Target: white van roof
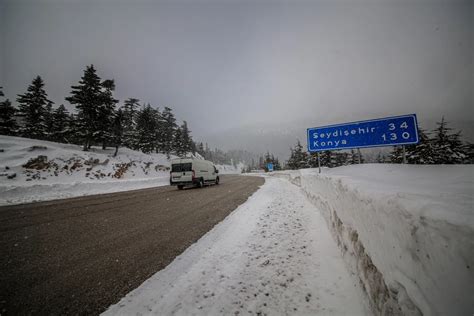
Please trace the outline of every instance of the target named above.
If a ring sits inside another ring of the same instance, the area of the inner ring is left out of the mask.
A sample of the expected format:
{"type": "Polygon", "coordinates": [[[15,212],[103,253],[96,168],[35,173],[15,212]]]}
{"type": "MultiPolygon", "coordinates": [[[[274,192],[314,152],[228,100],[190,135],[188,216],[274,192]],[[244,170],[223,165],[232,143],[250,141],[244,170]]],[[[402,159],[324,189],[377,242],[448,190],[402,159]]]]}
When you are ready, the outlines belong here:
{"type": "Polygon", "coordinates": [[[207,161],[207,160],[190,157],[185,157],[187,158],[176,158],[171,160],[171,164],[182,163],[187,163],[195,161],[201,162],[205,162],[207,163],[214,164],[210,161],[207,161]]]}
{"type": "Polygon", "coordinates": [[[195,159],[191,158],[176,158],[171,160],[171,163],[180,163],[191,162],[195,159]]]}

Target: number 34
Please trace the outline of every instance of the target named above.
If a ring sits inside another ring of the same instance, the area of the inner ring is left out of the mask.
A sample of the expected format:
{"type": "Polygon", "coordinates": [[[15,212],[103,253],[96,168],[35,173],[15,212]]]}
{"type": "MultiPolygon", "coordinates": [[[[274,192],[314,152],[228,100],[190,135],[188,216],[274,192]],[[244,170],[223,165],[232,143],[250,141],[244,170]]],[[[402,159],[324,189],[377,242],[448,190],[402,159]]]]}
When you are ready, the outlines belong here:
{"type": "MultiPolygon", "coordinates": [[[[389,123],[389,130],[392,131],[396,129],[396,127],[394,123],[389,123]]],[[[400,126],[400,128],[407,129],[408,127],[407,122],[403,122],[400,126]]],[[[396,139],[396,135],[395,134],[395,139],[391,139],[394,140],[396,139]]]]}

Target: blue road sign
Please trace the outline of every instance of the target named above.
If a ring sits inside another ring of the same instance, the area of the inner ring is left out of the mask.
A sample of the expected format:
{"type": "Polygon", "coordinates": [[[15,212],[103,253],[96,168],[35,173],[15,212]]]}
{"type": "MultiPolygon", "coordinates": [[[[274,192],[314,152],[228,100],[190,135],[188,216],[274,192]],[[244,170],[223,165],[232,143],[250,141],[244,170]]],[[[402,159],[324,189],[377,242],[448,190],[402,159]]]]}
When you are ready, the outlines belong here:
{"type": "Polygon", "coordinates": [[[269,172],[272,172],[273,170],[273,163],[267,163],[267,168],[269,172]]]}
{"type": "Polygon", "coordinates": [[[315,152],[327,150],[344,149],[386,146],[414,144],[418,143],[418,134],[416,114],[392,117],[334,125],[311,128],[307,129],[307,133],[308,151],[315,152]]]}

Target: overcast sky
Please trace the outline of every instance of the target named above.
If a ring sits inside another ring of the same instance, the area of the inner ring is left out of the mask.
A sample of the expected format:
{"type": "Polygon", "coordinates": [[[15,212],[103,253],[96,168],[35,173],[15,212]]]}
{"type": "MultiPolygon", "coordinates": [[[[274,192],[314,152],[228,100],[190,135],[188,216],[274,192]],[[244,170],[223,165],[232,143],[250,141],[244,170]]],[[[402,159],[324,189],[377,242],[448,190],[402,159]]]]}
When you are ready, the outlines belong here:
{"type": "Polygon", "coordinates": [[[102,78],[116,79],[116,97],[122,101],[132,96],[158,107],[171,106],[178,118],[187,120],[195,137],[226,148],[243,147],[252,150],[272,150],[279,152],[298,137],[303,137],[307,127],[417,112],[420,123],[428,125],[443,114],[472,138],[474,119],[474,68],[473,64],[474,18],[474,1],[279,1],[110,1],[10,1],[0,0],[0,83],[7,97],[15,99],[17,93],[23,93],[33,77],[39,74],[44,78],[49,97],[59,106],[70,91],[70,86],[79,80],[86,65],[94,64],[102,78]],[[254,134],[267,135],[257,142],[254,134]]]}

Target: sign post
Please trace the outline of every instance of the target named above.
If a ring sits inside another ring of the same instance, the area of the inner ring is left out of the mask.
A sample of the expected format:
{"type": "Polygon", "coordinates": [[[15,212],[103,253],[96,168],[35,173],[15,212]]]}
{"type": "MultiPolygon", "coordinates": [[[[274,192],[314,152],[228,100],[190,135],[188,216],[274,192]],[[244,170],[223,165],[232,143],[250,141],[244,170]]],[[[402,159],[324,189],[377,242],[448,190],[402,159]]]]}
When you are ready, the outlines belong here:
{"type": "Polygon", "coordinates": [[[348,123],[318,127],[310,128],[307,129],[307,143],[309,152],[316,152],[328,150],[332,150],[386,146],[414,144],[418,143],[418,132],[416,114],[410,114],[401,116],[391,117],[348,123]]]}
{"type": "Polygon", "coordinates": [[[318,165],[319,173],[321,173],[321,169],[320,158],[320,152],[317,152],[318,165]]]}

